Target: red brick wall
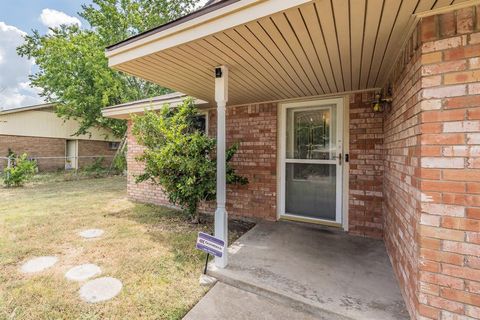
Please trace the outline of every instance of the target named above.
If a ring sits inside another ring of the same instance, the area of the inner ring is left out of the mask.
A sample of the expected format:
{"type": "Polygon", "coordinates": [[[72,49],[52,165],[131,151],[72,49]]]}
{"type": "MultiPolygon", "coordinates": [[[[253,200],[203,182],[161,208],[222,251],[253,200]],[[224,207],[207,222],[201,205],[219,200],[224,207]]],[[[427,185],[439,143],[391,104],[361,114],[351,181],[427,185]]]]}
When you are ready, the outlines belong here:
{"type": "Polygon", "coordinates": [[[412,316],[416,319],[480,319],[480,133],[480,28],[477,17],[480,13],[480,7],[476,6],[421,19],[418,30],[408,43],[393,77],[394,101],[391,110],[385,114],[385,239],[388,251],[412,316]]]}
{"type": "Polygon", "coordinates": [[[109,148],[109,141],[79,140],[78,141],[78,153],[79,157],[78,164],[80,168],[84,167],[91,164],[100,157],[103,157],[102,165],[106,167],[110,165],[116,151],[109,148]]]}
{"type": "Polygon", "coordinates": [[[384,112],[384,155],[385,159],[384,184],[384,218],[385,222],[384,239],[395,272],[409,309],[413,315],[417,305],[418,283],[417,279],[418,261],[417,228],[419,216],[419,210],[420,192],[418,188],[419,157],[420,145],[419,135],[420,101],[419,96],[421,88],[420,65],[420,54],[416,33],[410,40],[395,71],[394,81],[392,82],[393,98],[392,106],[384,112]]]}
{"type": "Polygon", "coordinates": [[[367,93],[358,93],[350,96],[349,124],[350,140],[349,152],[350,160],[349,185],[349,232],[352,234],[377,238],[382,238],[383,232],[383,219],[382,214],[383,192],[383,113],[373,113],[371,102],[374,97],[374,92],[367,93]]]}
{"type": "MultiPolygon", "coordinates": [[[[9,147],[14,153],[20,155],[26,152],[29,157],[35,158],[36,157],[65,157],[65,139],[51,138],[18,136],[0,135],[0,157],[7,157],[9,147]]],[[[37,162],[40,171],[49,171],[64,168],[65,163],[65,159],[39,159],[37,162]]],[[[3,170],[3,166],[7,164],[3,161],[0,161],[0,170],[3,170]]]]}
{"type": "MultiPolygon", "coordinates": [[[[276,200],[277,178],[276,174],[277,162],[277,104],[269,103],[265,104],[257,104],[231,108],[227,108],[226,130],[227,146],[238,142],[240,147],[231,164],[236,169],[238,174],[248,178],[249,184],[245,186],[228,186],[227,191],[227,211],[236,215],[274,220],[276,219],[276,200]]],[[[213,109],[209,113],[210,135],[216,136],[216,113],[213,109]]]]}
{"type": "MultiPolygon", "coordinates": [[[[232,160],[232,165],[236,168],[237,173],[249,179],[249,184],[245,186],[227,186],[227,211],[233,215],[262,218],[272,220],[276,219],[276,164],[277,142],[277,104],[257,104],[253,105],[227,108],[227,145],[238,142],[240,146],[239,150],[232,160]]],[[[128,147],[128,185],[127,189],[129,197],[135,200],[162,205],[168,205],[168,201],[159,188],[147,183],[135,184],[135,177],[142,172],[143,166],[134,160],[142,151],[142,147],[137,144],[131,133],[131,122],[129,122],[128,147]]],[[[214,136],[216,132],[216,112],[212,109],[209,113],[209,134],[214,136]]],[[[208,203],[201,206],[203,211],[214,212],[214,203],[208,203]]]]}
{"type": "MultiPolygon", "coordinates": [[[[27,153],[30,158],[45,157],[59,157],[55,159],[37,159],[39,171],[52,171],[65,168],[65,158],[66,139],[38,137],[18,136],[0,135],[0,157],[6,157],[9,148],[15,153],[19,155],[27,153]]],[[[116,150],[110,150],[106,141],[82,140],[78,140],[78,148],[79,156],[105,156],[104,166],[108,166],[116,150]]],[[[79,166],[82,167],[93,162],[94,157],[89,158],[79,158],[79,166]]],[[[0,172],[6,165],[6,161],[0,159],[0,172]]]]}
{"type": "MultiPolygon", "coordinates": [[[[277,150],[277,104],[257,104],[255,105],[227,108],[227,143],[240,142],[240,148],[232,163],[239,174],[248,178],[250,183],[246,186],[227,186],[227,208],[230,214],[274,220],[276,216],[277,150]]],[[[382,153],[383,133],[383,119],[381,113],[373,113],[371,107],[372,93],[352,94],[350,104],[350,160],[349,229],[352,234],[380,238],[382,237],[382,194],[383,157],[382,153]]],[[[128,142],[128,193],[130,198],[138,201],[164,205],[170,205],[159,187],[147,183],[135,184],[135,177],[142,173],[143,166],[134,159],[142,153],[142,147],[137,144],[131,133],[131,123],[129,123],[128,142]]],[[[209,135],[216,136],[216,110],[209,110],[209,135]]],[[[201,205],[201,211],[214,212],[214,202],[201,205]]]]}
{"type": "Polygon", "coordinates": [[[480,319],[480,27],[479,22],[480,6],[462,9],[422,20],[422,95],[421,136],[420,187],[422,194],[419,239],[419,314],[428,319],[480,319]]]}

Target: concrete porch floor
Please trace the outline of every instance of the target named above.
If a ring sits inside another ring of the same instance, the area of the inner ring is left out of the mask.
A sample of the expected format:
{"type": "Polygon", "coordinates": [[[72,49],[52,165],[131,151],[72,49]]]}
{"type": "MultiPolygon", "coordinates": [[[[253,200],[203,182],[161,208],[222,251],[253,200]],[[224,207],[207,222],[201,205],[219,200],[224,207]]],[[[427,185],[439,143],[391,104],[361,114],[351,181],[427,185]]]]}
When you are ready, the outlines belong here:
{"type": "Polygon", "coordinates": [[[229,266],[225,269],[216,269],[212,263],[209,267],[209,274],[226,284],[267,299],[277,304],[304,311],[323,319],[334,313],[342,318],[361,319],[409,319],[408,314],[393,273],[391,265],[382,241],[351,236],[339,230],[315,225],[287,222],[261,222],[230,247],[229,266]]]}

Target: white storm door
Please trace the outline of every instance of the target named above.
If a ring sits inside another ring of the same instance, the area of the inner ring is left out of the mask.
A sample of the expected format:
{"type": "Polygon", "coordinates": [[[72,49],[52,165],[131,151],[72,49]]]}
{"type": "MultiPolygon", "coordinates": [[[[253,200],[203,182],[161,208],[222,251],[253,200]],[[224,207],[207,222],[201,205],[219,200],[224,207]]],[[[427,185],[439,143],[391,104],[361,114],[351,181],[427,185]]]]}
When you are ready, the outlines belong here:
{"type": "Polygon", "coordinates": [[[338,224],[342,223],[343,139],[343,99],[323,100],[282,104],[280,129],[281,133],[281,193],[280,216],[316,220],[338,224]]]}

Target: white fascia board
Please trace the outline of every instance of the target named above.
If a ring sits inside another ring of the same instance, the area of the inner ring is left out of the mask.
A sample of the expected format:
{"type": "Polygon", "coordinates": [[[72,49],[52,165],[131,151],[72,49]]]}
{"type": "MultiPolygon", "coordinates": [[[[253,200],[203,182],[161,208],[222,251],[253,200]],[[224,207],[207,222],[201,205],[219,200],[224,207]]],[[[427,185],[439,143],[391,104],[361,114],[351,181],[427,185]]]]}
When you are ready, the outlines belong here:
{"type": "MultiPolygon", "coordinates": [[[[186,97],[181,97],[177,98],[163,101],[159,101],[154,103],[148,102],[120,107],[108,108],[102,110],[102,115],[108,118],[125,119],[129,119],[132,114],[143,114],[147,110],[160,110],[163,106],[168,105],[171,107],[176,107],[182,104],[186,97]]],[[[194,104],[198,106],[207,104],[207,102],[199,99],[195,99],[194,104]]]]}
{"type": "Polygon", "coordinates": [[[243,0],[211,12],[173,27],[119,47],[106,52],[109,62],[110,67],[138,58],[208,36],[231,28],[240,25],[301,5],[312,2],[314,0],[243,0]]]}

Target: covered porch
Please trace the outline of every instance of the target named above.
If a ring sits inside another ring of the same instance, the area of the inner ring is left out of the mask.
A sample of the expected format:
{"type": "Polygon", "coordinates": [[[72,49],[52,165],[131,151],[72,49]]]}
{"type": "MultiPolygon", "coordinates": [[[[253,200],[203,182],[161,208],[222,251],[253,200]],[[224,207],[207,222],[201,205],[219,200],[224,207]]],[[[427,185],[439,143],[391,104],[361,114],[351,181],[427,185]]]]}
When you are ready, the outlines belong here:
{"type": "Polygon", "coordinates": [[[478,70],[479,0],[332,1],[324,0],[223,0],[182,18],[109,47],[107,53],[111,67],[192,96],[207,103],[217,140],[217,197],[215,210],[215,236],[227,241],[229,213],[273,220],[296,219],[330,226],[298,225],[281,222],[261,224],[216,261],[211,273],[226,283],[234,283],[249,291],[258,291],[272,299],[300,305],[307,311],[328,310],[359,319],[407,319],[389,260],[392,264],[411,318],[450,319],[453,313],[463,315],[478,301],[478,293],[468,293],[463,281],[468,277],[467,260],[477,248],[478,238],[468,238],[460,223],[448,223],[448,216],[462,219],[480,204],[479,195],[470,195],[464,182],[455,181],[467,173],[467,157],[478,157],[478,138],[467,136],[478,127],[460,121],[478,119],[478,86],[469,83],[478,82],[478,70]],[[227,189],[225,181],[225,146],[236,141],[241,141],[236,165],[252,179],[245,189],[227,189]],[[392,88],[391,103],[382,113],[372,110],[375,93],[388,93],[392,88]],[[455,290],[439,280],[445,274],[461,283],[455,290]],[[388,257],[381,241],[349,237],[343,231],[369,237],[384,238],[388,257]],[[310,211],[329,211],[321,216],[314,216],[310,211]],[[308,123],[310,134],[301,135],[308,123]],[[451,191],[448,183],[453,182],[458,188],[451,191]],[[303,199],[310,198],[307,209],[303,199]]]}
{"type": "MultiPolygon", "coordinates": [[[[228,267],[224,269],[216,268],[214,264],[209,265],[208,274],[237,290],[235,298],[223,297],[224,303],[236,305],[235,301],[254,294],[250,299],[253,305],[260,305],[269,310],[257,310],[268,316],[270,309],[289,307],[293,310],[300,310],[290,319],[374,319],[393,320],[409,318],[404,302],[382,241],[350,236],[336,229],[315,225],[291,222],[261,222],[231,246],[229,250],[230,256],[228,267]]],[[[241,319],[255,308],[249,303],[242,302],[237,313],[231,309],[218,307],[209,310],[208,300],[215,300],[215,289],[211,297],[207,296],[187,315],[186,319],[205,319],[208,314],[208,319],[241,319]]]]}
{"type": "MultiPolygon", "coordinates": [[[[277,170],[271,174],[278,180],[278,185],[269,197],[275,198],[276,219],[298,218],[292,211],[304,211],[299,220],[318,222],[348,230],[349,226],[349,148],[349,98],[359,92],[378,92],[389,85],[388,81],[407,41],[416,35],[416,24],[422,17],[470,3],[464,0],[446,1],[423,0],[395,1],[359,1],[293,0],[289,1],[223,0],[176,20],[111,46],[107,50],[109,65],[116,69],[151,81],[205,101],[214,109],[216,117],[217,157],[217,201],[215,219],[215,235],[226,241],[228,232],[226,207],[225,154],[227,136],[226,119],[227,109],[261,103],[271,103],[279,112],[275,116],[276,126],[272,133],[277,134],[276,150],[277,170]],[[327,188],[308,195],[311,202],[305,207],[302,194],[312,186],[294,189],[301,182],[312,178],[327,181],[327,188]],[[319,132],[324,133],[315,140],[302,133],[308,121],[314,122],[319,132]],[[311,213],[319,208],[325,208],[326,213],[319,217],[311,213]],[[294,205],[289,206],[286,199],[289,192],[297,197],[291,201],[294,205]],[[293,128],[288,128],[291,121],[297,121],[293,128]],[[323,202],[313,200],[323,197],[323,202]]],[[[359,128],[368,136],[380,141],[384,128],[359,128]]],[[[360,191],[377,197],[381,192],[374,188],[374,180],[370,189],[360,191]]],[[[217,260],[217,266],[225,267],[228,263],[227,254],[217,260]]],[[[370,225],[379,227],[380,219],[371,219],[370,225]]],[[[375,203],[375,212],[381,211],[381,204],[375,203]]],[[[381,163],[372,171],[380,171],[381,163]]],[[[373,161],[382,161],[374,154],[373,161]]],[[[362,101],[367,109],[369,101],[362,101]]],[[[355,202],[361,206],[364,200],[355,202]]]]}

